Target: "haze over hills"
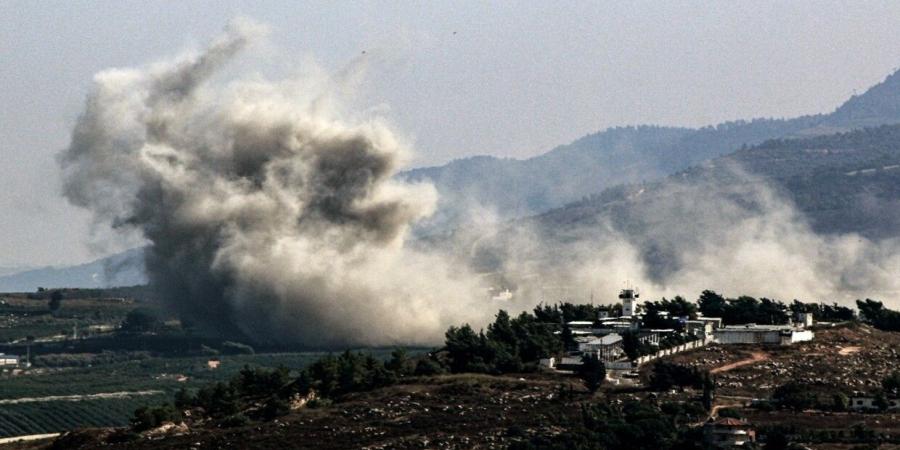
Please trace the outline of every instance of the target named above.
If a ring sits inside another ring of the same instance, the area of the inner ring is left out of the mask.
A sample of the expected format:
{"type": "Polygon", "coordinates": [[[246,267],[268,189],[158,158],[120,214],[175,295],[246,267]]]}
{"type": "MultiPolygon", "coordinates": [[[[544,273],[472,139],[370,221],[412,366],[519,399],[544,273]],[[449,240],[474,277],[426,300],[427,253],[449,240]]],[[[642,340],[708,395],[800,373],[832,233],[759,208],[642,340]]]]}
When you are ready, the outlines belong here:
{"type": "Polygon", "coordinates": [[[433,182],[440,193],[438,213],[421,226],[423,232],[432,233],[471,220],[470,216],[480,214],[487,210],[503,219],[535,214],[560,206],[619,184],[655,180],[718,156],[771,139],[785,137],[804,137],[834,133],[863,127],[900,122],[900,72],[896,72],[863,94],[851,98],[833,112],[790,119],[759,119],[730,122],[698,129],[646,126],[614,128],[586,136],[541,155],[524,160],[478,156],[453,161],[443,166],[414,169],[400,175],[406,179],[433,182]]]}
{"type": "Polygon", "coordinates": [[[488,236],[480,236],[459,247],[472,249],[468,256],[485,271],[497,271],[513,281],[509,284],[541,289],[547,284],[604,287],[626,277],[651,291],[671,295],[709,287],[726,291],[763,292],[783,298],[848,301],[870,295],[894,304],[900,303],[900,286],[895,276],[900,258],[900,141],[900,125],[886,125],[824,136],[773,140],[686,169],[659,181],[616,186],[584,199],[533,217],[512,222],[488,236]],[[526,286],[535,273],[541,273],[540,286],[526,286]]]}
{"type": "Polygon", "coordinates": [[[813,230],[822,234],[856,233],[874,240],[896,237],[900,228],[900,138],[900,125],[884,125],[879,127],[815,137],[771,140],[754,147],[746,148],[674,174],[661,181],[619,186],[543,214],[536,218],[546,229],[578,225],[603,215],[617,221],[626,229],[630,217],[640,206],[671,192],[676,185],[703,183],[715,188],[724,188],[739,183],[765,184],[790,201],[809,222],[813,230]]]}
{"type": "Polygon", "coordinates": [[[38,287],[51,288],[71,287],[84,288],[101,288],[119,286],[131,286],[147,283],[144,271],[142,248],[137,248],[79,265],[71,266],[38,268],[4,274],[0,278],[0,292],[28,292],[35,291],[38,287]]]}

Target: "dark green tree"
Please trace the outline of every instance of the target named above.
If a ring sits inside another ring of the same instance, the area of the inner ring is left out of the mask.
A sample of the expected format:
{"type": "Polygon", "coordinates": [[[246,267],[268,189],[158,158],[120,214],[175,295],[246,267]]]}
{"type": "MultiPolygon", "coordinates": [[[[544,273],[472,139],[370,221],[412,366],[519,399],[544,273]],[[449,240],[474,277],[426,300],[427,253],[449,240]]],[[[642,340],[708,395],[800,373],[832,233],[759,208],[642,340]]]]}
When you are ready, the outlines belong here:
{"type": "Polygon", "coordinates": [[[161,322],[156,312],[152,310],[144,308],[138,308],[129,312],[126,317],[121,326],[121,331],[138,333],[143,332],[150,332],[157,331],[161,325],[161,322]]]}
{"type": "Polygon", "coordinates": [[[48,303],[48,307],[52,314],[59,310],[62,301],[64,297],[62,291],[56,290],[51,293],[50,299],[48,303]]]}
{"type": "Polygon", "coordinates": [[[586,353],[582,358],[582,364],[578,369],[578,374],[586,388],[592,393],[596,392],[600,388],[606,377],[606,369],[604,363],[598,358],[596,354],[590,353],[586,353]]]}
{"type": "Polygon", "coordinates": [[[727,303],[725,298],[713,291],[709,290],[704,290],[698,300],[699,309],[705,317],[723,317],[727,306],[727,303]]]}

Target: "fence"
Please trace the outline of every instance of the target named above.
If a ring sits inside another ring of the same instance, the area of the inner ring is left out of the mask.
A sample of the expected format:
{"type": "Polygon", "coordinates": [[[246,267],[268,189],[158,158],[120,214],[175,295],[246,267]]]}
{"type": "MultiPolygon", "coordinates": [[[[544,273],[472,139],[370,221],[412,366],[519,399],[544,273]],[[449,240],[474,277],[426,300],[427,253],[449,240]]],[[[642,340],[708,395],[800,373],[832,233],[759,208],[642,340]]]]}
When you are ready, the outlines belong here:
{"type": "Polygon", "coordinates": [[[702,347],[713,341],[710,339],[700,339],[673,347],[668,349],[660,350],[653,354],[642,356],[634,360],[635,366],[639,366],[643,364],[659,358],[702,347]]]}

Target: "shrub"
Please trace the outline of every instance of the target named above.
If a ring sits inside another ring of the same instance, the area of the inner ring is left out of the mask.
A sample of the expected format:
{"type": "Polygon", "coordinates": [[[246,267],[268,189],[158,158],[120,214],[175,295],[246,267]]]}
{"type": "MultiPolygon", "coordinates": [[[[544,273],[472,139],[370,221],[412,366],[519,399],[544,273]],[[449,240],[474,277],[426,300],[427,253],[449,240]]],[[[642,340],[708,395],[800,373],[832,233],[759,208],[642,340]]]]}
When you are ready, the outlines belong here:
{"type": "Polygon", "coordinates": [[[131,421],[132,429],[138,432],[158,427],[165,422],[175,422],[181,420],[181,413],[175,409],[171,404],[164,404],[157,407],[143,407],[139,408],[134,412],[134,416],[131,421]]]}

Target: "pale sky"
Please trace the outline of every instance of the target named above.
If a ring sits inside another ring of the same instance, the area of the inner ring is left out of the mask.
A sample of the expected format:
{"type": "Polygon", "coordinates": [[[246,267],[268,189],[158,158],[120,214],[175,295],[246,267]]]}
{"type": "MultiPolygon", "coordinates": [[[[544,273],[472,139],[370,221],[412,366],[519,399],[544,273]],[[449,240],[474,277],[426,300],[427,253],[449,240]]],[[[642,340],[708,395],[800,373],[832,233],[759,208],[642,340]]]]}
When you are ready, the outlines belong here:
{"type": "Polygon", "coordinates": [[[68,205],[60,196],[55,154],[65,147],[94,73],[109,67],[135,66],[172,56],[184,49],[201,46],[235,16],[246,16],[272,26],[271,44],[286,59],[275,65],[282,69],[314,59],[336,71],[365,51],[389,56],[384,63],[373,66],[363,89],[366,104],[379,108],[416,147],[415,165],[431,165],[476,153],[525,158],[610,126],[637,124],[700,126],[739,118],[784,117],[831,111],[850,95],[880,81],[900,64],[900,2],[526,2],[230,2],[224,1],[68,2],[0,0],[0,157],[4,170],[0,195],[0,266],[68,264],[91,260],[119,249],[120,244],[108,243],[103,232],[93,234],[88,214],[68,205]]]}

